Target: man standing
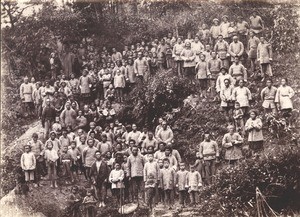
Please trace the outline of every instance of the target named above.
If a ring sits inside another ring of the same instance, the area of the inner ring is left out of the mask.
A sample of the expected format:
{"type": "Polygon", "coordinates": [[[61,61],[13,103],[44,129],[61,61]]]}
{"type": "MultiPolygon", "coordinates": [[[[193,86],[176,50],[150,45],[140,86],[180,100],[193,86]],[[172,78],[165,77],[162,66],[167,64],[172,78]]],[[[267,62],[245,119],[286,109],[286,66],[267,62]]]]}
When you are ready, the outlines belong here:
{"type": "Polygon", "coordinates": [[[62,122],[62,127],[66,127],[71,126],[71,127],[73,130],[76,126],[76,121],[77,115],[76,111],[71,108],[70,102],[66,102],[66,107],[62,112],[60,116],[61,124],[62,122]]]}
{"type": "Polygon", "coordinates": [[[233,42],[230,43],[229,47],[228,52],[231,56],[231,62],[233,62],[235,57],[239,57],[241,59],[242,56],[244,52],[244,47],[243,43],[238,40],[238,36],[233,36],[233,42]]]}
{"type": "Polygon", "coordinates": [[[182,38],[180,37],[178,37],[177,42],[174,46],[173,49],[172,57],[173,57],[176,64],[177,74],[180,78],[182,76],[183,62],[180,56],[182,51],[183,51],[184,47],[184,44],[182,42],[182,38]]]}
{"type": "Polygon", "coordinates": [[[162,129],[158,131],[157,136],[156,134],[156,139],[157,137],[158,142],[162,142],[167,143],[172,142],[172,141],[174,137],[173,132],[170,127],[169,128],[166,121],[163,121],[162,124],[162,129]]]}
{"type": "Polygon", "coordinates": [[[229,66],[229,62],[227,58],[227,54],[229,46],[227,42],[224,40],[222,35],[220,34],[218,37],[218,41],[216,43],[214,47],[214,51],[217,52],[218,55],[222,62],[222,66],[226,67],[228,70],[229,66]]]}
{"type": "Polygon", "coordinates": [[[187,41],[185,44],[185,47],[181,53],[180,58],[184,61],[183,64],[184,72],[185,76],[189,79],[191,83],[194,79],[195,75],[195,68],[196,64],[195,60],[196,56],[195,52],[191,49],[191,42],[187,41]]]}
{"type": "Polygon", "coordinates": [[[149,67],[148,62],[147,60],[143,58],[142,52],[138,52],[138,57],[134,62],[134,72],[135,72],[138,84],[143,84],[144,80],[144,78],[148,76],[147,73],[148,71],[149,73],[149,67]]]}
{"type": "Polygon", "coordinates": [[[29,83],[29,80],[27,76],[24,79],[24,83],[21,84],[20,89],[20,97],[24,105],[25,109],[25,116],[30,115],[28,114],[32,115],[34,114],[32,92],[33,94],[33,88],[32,84],[29,83]]]}
{"type": "Polygon", "coordinates": [[[144,156],[139,153],[138,151],[138,147],[134,145],[132,148],[132,154],[128,157],[127,164],[127,170],[128,168],[127,174],[131,183],[131,185],[133,197],[134,202],[140,203],[139,202],[139,191],[141,190],[143,181],[143,171],[145,163],[145,161],[144,156]]]}
{"type": "Polygon", "coordinates": [[[275,103],[275,98],[277,90],[277,88],[273,86],[272,81],[270,79],[266,81],[267,88],[266,86],[261,92],[261,98],[263,102],[262,106],[263,106],[265,113],[265,114],[269,111],[267,110],[271,110],[274,115],[278,114],[277,113],[277,111],[275,103]]]}
{"type": "Polygon", "coordinates": [[[90,172],[90,176],[93,184],[95,187],[97,192],[97,196],[99,201],[99,207],[104,207],[106,206],[104,201],[106,197],[106,188],[105,183],[107,182],[110,172],[110,170],[106,162],[102,160],[102,157],[100,151],[96,151],[95,154],[96,160],[92,165],[90,172]]]}
{"type": "Polygon", "coordinates": [[[56,113],[55,109],[52,105],[51,107],[50,99],[47,99],[46,102],[46,106],[43,108],[41,120],[42,121],[42,125],[45,129],[45,138],[48,138],[53,122],[54,124],[56,113]]]}

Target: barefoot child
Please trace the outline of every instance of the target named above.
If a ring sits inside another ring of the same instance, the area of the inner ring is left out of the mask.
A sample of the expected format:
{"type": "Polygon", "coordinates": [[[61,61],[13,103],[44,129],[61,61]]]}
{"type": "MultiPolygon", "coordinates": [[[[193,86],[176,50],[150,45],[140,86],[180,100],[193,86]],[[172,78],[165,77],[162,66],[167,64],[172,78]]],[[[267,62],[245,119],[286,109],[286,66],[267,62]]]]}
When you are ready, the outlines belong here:
{"type": "Polygon", "coordinates": [[[176,188],[178,189],[179,195],[179,202],[181,206],[181,208],[183,208],[185,207],[185,203],[187,194],[187,188],[186,190],[187,182],[186,184],[188,172],[185,168],[185,164],[184,163],[180,163],[179,168],[180,166],[180,170],[176,172],[176,188]]]}
{"type": "Polygon", "coordinates": [[[119,163],[115,163],[114,168],[110,173],[109,177],[109,181],[113,184],[111,185],[112,193],[117,199],[117,203],[119,204],[122,204],[123,202],[123,193],[124,185],[123,181],[124,177],[124,172],[121,168],[121,166],[119,163]]]}
{"type": "Polygon", "coordinates": [[[157,162],[154,161],[154,157],[153,153],[149,153],[147,154],[148,158],[148,162],[145,163],[144,170],[144,178],[146,193],[146,202],[152,213],[153,203],[154,202],[153,200],[155,195],[156,185],[158,181],[159,177],[159,167],[157,163],[157,162]]]}
{"type": "Polygon", "coordinates": [[[242,109],[241,110],[239,102],[235,102],[235,107],[233,111],[233,117],[235,125],[235,129],[236,127],[237,131],[241,131],[241,134],[244,135],[245,135],[244,125],[244,121],[243,119],[244,113],[242,109]]]}
{"type": "Polygon", "coordinates": [[[46,147],[46,149],[44,155],[47,165],[48,170],[48,174],[52,189],[53,188],[58,187],[57,184],[56,180],[57,178],[57,160],[59,159],[58,152],[57,150],[53,149],[53,144],[51,140],[48,140],[46,147]]]}
{"type": "Polygon", "coordinates": [[[190,195],[191,203],[192,206],[196,206],[197,201],[196,200],[196,199],[198,195],[199,188],[202,187],[202,180],[201,176],[199,172],[195,170],[195,168],[192,164],[190,167],[190,172],[188,172],[187,179],[187,186],[189,190],[188,191],[190,195]]]}
{"type": "Polygon", "coordinates": [[[72,156],[68,152],[68,148],[69,147],[65,146],[62,148],[62,152],[60,158],[64,173],[65,181],[66,179],[65,184],[69,184],[74,181],[73,173],[71,171],[72,160],[72,156]]]}
{"type": "Polygon", "coordinates": [[[169,206],[169,209],[172,209],[171,201],[171,193],[174,187],[175,172],[173,168],[170,167],[170,162],[168,158],[164,158],[163,161],[164,168],[161,172],[161,179],[162,187],[164,191],[164,195],[165,197],[164,203],[165,207],[169,206]]]}
{"type": "Polygon", "coordinates": [[[34,154],[31,150],[31,146],[29,145],[25,145],[25,152],[22,154],[21,159],[21,166],[25,174],[25,180],[28,185],[28,186],[30,190],[31,185],[34,180],[34,171],[36,167],[36,159],[34,154]]]}
{"type": "Polygon", "coordinates": [[[74,182],[75,180],[77,181],[79,180],[78,171],[79,163],[78,161],[80,157],[80,153],[77,147],[76,146],[76,141],[72,141],[71,143],[71,147],[68,151],[68,155],[69,153],[72,159],[71,170],[72,175],[73,173],[73,178],[74,182]]]}

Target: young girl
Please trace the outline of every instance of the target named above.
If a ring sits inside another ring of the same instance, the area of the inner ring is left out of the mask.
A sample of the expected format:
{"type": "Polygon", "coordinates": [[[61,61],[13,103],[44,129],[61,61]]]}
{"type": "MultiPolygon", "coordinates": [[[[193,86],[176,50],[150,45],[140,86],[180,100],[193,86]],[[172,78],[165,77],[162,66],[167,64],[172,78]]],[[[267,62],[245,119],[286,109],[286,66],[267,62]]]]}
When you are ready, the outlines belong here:
{"type": "Polygon", "coordinates": [[[116,92],[116,98],[117,102],[122,102],[123,100],[123,91],[125,87],[125,78],[124,73],[123,75],[119,69],[118,69],[114,78],[114,85],[116,92]]]}
{"type": "Polygon", "coordinates": [[[53,149],[53,144],[51,140],[48,140],[47,144],[46,145],[46,149],[44,155],[47,165],[48,170],[48,174],[52,189],[53,188],[58,188],[56,180],[57,178],[57,160],[59,159],[58,152],[57,150],[53,149]]]}
{"type": "Polygon", "coordinates": [[[168,158],[165,158],[163,161],[164,168],[165,169],[161,170],[161,185],[164,191],[164,203],[165,207],[169,205],[169,209],[172,209],[171,202],[171,193],[174,187],[175,172],[173,168],[170,167],[170,162],[168,158]]]}
{"type": "Polygon", "coordinates": [[[30,190],[31,182],[35,181],[34,180],[34,171],[36,168],[36,159],[34,154],[31,150],[31,146],[29,145],[25,145],[25,152],[22,154],[21,159],[21,166],[24,171],[25,175],[25,180],[28,185],[28,186],[30,190]]]}
{"type": "Polygon", "coordinates": [[[200,56],[200,60],[197,64],[195,68],[197,73],[196,76],[199,82],[199,87],[200,97],[202,97],[206,98],[207,96],[207,80],[210,75],[210,73],[207,69],[207,62],[205,60],[205,55],[201,53],[200,56]]]}
{"type": "Polygon", "coordinates": [[[123,196],[123,191],[124,187],[125,187],[123,182],[124,176],[124,172],[121,168],[121,166],[119,163],[115,163],[114,169],[110,172],[109,179],[109,180],[112,184],[111,187],[113,195],[117,198],[117,200],[118,204],[122,204],[123,196]]]}
{"type": "Polygon", "coordinates": [[[196,206],[197,201],[196,200],[196,199],[198,195],[199,188],[202,187],[202,180],[201,176],[199,172],[195,170],[195,168],[192,164],[190,167],[190,170],[187,175],[187,186],[189,190],[188,191],[190,195],[191,203],[191,205],[196,206]]]}
{"type": "Polygon", "coordinates": [[[245,130],[249,133],[248,136],[249,147],[252,151],[252,153],[256,154],[261,151],[263,150],[263,142],[262,123],[261,119],[258,117],[258,113],[256,110],[252,110],[251,112],[250,110],[250,117],[247,121],[245,125],[245,130]]]}
{"type": "Polygon", "coordinates": [[[188,172],[185,168],[185,164],[184,163],[180,163],[180,169],[176,174],[176,188],[178,189],[179,195],[179,202],[181,206],[181,208],[184,208],[187,192],[186,185],[187,187],[187,182],[186,184],[188,172]]]}

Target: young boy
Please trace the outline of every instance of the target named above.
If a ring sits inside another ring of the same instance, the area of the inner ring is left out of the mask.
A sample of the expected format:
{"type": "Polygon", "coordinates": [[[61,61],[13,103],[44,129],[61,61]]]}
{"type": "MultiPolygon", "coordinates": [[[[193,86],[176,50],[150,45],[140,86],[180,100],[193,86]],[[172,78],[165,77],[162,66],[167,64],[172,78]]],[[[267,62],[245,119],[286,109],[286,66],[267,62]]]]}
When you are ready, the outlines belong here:
{"type": "Polygon", "coordinates": [[[125,78],[124,73],[123,75],[119,69],[118,69],[116,74],[114,78],[114,85],[116,92],[116,98],[117,102],[122,102],[123,100],[123,94],[126,82],[125,84],[125,78]]]}
{"type": "Polygon", "coordinates": [[[201,176],[199,172],[194,169],[196,168],[192,165],[191,167],[190,165],[190,172],[188,172],[187,177],[187,186],[189,189],[188,191],[190,195],[191,203],[192,206],[196,206],[197,201],[196,200],[196,199],[198,195],[199,188],[202,187],[202,180],[201,176]]]}
{"type": "Polygon", "coordinates": [[[83,165],[85,168],[86,175],[87,180],[91,180],[90,174],[90,170],[92,166],[92,165],[95,161],[95,154],[98,148],[94,147],[94,141],[91,137],[89,140],[88,138],[87,145],[89,145],[85,148],[84,149],[82,153],[82,159],[83,165]]]}
{"type": "Polygon", "coordinates": [[[52,130],[56,133],[58,137],[61,135],[62,131],[62,126],[60,122],[60,117],[58,116],[56,117],[55,118],[55,122],[52,126],[52,130]]]}
{"type": "Polygon", "coordinates": [[[79,178],[78,173],[78,168],[79,164],[78,161],[80,157],[80,153],[76,145],[76,142],[74,141],[71,142],[71,147],[68,151],[68,154],[71,156],[72,160],[71,168],[70,168],[73,175],[74,181],[77,180],[78,182],[79,178]]]}
{"type": "Polygon", "coordinates": [[[181,206],[181,208],[184,208],[185,206],[185,202],[187,194],[187,188],[186,190],[187,182],[186,184],[188,171],[185,169],[185,165],[184,163],[180,163],[179,168],[180,166],[180,170],[176,172],[176,188],[178,189],[179,195],[179,202],[181,206]]]}
{"type": "Polygon", "coordinates": [[[93,195],[93,192],[90,188],[87,192],[87,194],[84,198],[82,203],[84,206],[85,216],[88,217],[95,217],[96,215],[96,205],[97,201],[93,195]]]}
{"type": "Polygon", "coordinates": [[[169,207],[169,209],[172,209],[171,202],[171,193],[174,187],[175,176],[175,172],[173,168],[170,167],[170,162],[168,158],[164,158],[163,161],[164,169],[161,171],[160,178],[163,190],[164,190],[164,197],[165,195],[164,205],[169,207]]]}
{"type": "Polygon", "coordinates": [[[106,89],[104,98],[110,102],[112,102],[115,98],[115,90],[113,85],[111,83],[107,89],[106,89]]]}
{"type": "Polygon", "coordinates": [[[51,140],[47,140],[49,141],[46,144],[46,149],[44,155],[47,165],[48,170],[48,174],[51,185],[51,188],[55,188],[59,187],[57,185],[56,178],[57,180],[57,160],[59,159],[58,152],[58,151],[53,148],[53,144],[51,140]]]}
{"type": "Polygon", "coordinates": [[[240,108],[240,104],[239,102],[235,102],[235,104],[233,112],[233,116],[235,127],[238,130],[236,131],[241,131],[241,134],[244,135],[245,135],[244,126],[244,121],[243,116],[244,118],[244,113],[242,109],[240,108]]]}
{"type": "Polygon", "coordinates": [[[31,150],[31,146],[29,145],[25,145],[25,152],[22,154],[21,159],[21,166],[24,171],[25,175],[25,181],[28,185],[29,189],[31,188],[31,185],[34,180],[34,171],[36,168],[36,159],[34,154],[31,150]]]}
{"type": "Polygon", "coordinates": [[[205,55],[201,53],[200,56],[200,60],[197,64],[195,68],[197,73],[196,76],[199,82],[199,87],[200,97],[202,97],[206,98],[207,96],[207,80],[210,76],[210,72],[208,70],[207,63],[205,60],[205,55]]]}
{"type": "Polygon", "coordinates": [[[145,163],[144,169],[143,174],[144,172],[144,178],[146,193],[146,203],[150,209],[150,212],[152,212],[153,204],[154,201],[153,200],[155,195],[156,185],[159,179],[159,172],[160,172],[158,164],[154,161],[154,157],[153,153],[149,153],[147,154],[148,158],[148,162],[145,163]]]}
{"type": "Polygon", "coordinates": [[[117,199],[118,204],[123,203],[123,191],[124,187],[125,187],[123,182],[124,176],[124,172],[121,168],[121,166],[119,163],[115,163],[114,168],[110,173],[109,177],[109,181],[110,181],[112,185],[111,184],[112,193],[117,199]]]}
{"type": "Polygon", "coordinates": [[[68,151],[68,147],[67,146],[63,146],[61,156],[60,154],[60,159],[63,167],[64,175],[66,181],[65,182],[67,185],[74,182],[73,172],[72,174],[71,170],[71,166],[73,162],[72,159],[72,157],[68,151]]]}
{"type": "MultiPolygon", "coordinates": [[[[165,202],[164,201],[164,193],[161,179],[160,178],[159,176],[158,189],[158,199],[157,201],[161,203],[165,202]]],[[[158,159],[157,162],[157,163],[159,167],[159,174],[161,174],[163,169],[164,169],[163,159],[162,161],[162,159],[158,159]]]]}

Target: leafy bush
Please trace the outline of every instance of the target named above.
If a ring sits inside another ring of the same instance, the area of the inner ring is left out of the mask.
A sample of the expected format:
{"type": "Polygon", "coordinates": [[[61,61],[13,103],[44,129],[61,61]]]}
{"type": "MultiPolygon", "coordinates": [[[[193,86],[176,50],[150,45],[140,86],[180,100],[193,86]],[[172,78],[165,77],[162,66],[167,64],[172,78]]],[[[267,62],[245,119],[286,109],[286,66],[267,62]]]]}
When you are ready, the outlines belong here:
{"type": "Polygon", "coordinates": [[[266,198],[269,204],[275,211],[285,213],[291,210],[295,211],[299,210],[300,202],[298,199],[300,196],[300,173],[299,169],[300,163],[300,150],[289,147],[276,147],[273,153],[263,156],[260,160],[254,159],[249,159],[243,162],[234,168],[230,167],[220,170],[220,174],[217,174],[215,183],[209,187],[205,188],[200,194],[200,198],[205,202],[201,205],[206,208],[202,210],[204,215],[210,214],[211,215],[234,216],[236,215],[241,216],[256,216],[256,205],[255,196],[256,188],[257,186],[266,198]]]}

